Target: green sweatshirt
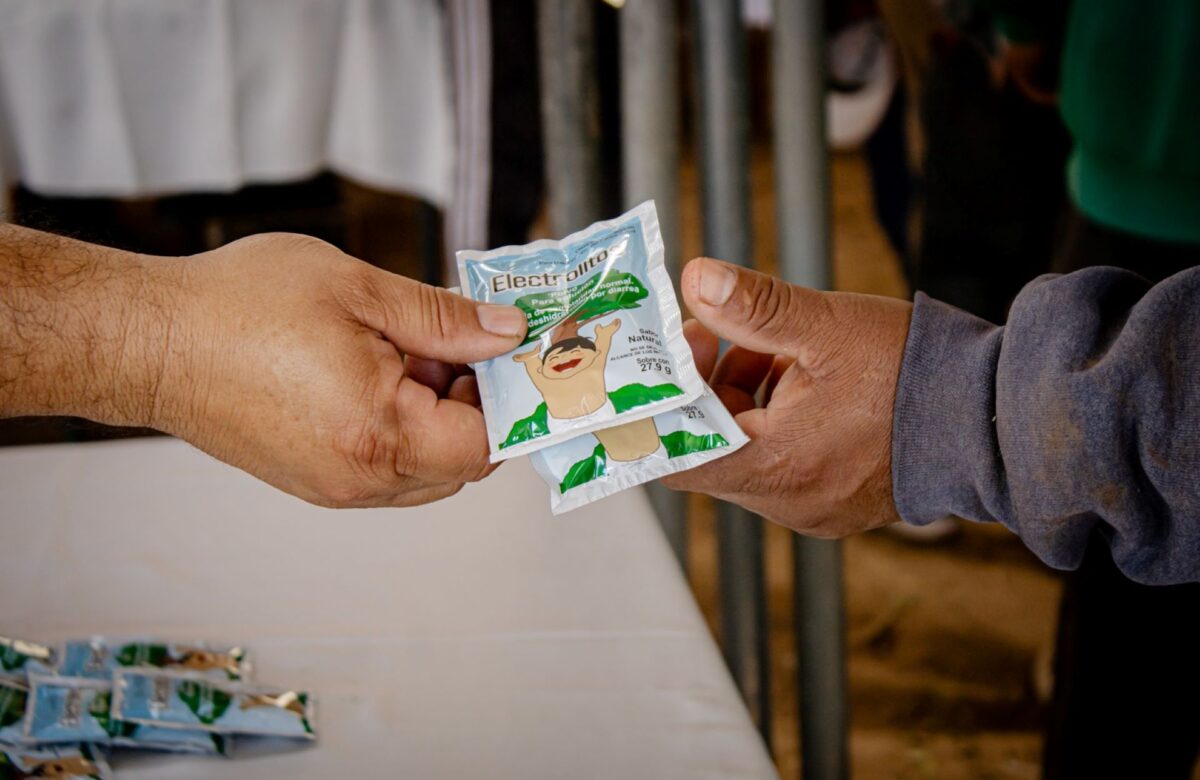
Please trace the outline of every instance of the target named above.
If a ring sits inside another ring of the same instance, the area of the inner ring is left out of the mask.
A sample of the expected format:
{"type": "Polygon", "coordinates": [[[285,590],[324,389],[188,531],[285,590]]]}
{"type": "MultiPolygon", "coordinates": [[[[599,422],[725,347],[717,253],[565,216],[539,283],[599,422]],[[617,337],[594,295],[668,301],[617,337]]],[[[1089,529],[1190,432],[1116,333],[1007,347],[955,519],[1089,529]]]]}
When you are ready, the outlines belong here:
{"type": "MultiPolygon", "coordinates": [[[[1074,0],[1066,11],[1060,90],[1062,116],[1075,142],[1067,172],[1069,188],[1076,205],[1087,216],[1108,227],[1161,240],[1200,243],[1200,0],[1074,0]]],[[[1051,0],[993,0],[1001,30],[1013,41],[1034,41],[1062,30],[1064,3],[1051,0]]]]}

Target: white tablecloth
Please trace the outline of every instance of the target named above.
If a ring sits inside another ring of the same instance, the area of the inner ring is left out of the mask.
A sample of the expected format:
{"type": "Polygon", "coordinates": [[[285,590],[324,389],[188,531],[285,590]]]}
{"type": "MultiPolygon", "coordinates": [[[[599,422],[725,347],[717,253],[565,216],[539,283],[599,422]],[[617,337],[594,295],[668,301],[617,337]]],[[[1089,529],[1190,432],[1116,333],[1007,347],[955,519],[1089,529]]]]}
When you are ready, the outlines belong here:
{"type": "Polygon", "coordinates": [[[415,194],[439,205],[448,200],[453,160],[451,86],[442,5],[438,0],[0,0],[0,181],[18,181],[45,195],[125,196],[232,190],[244,184],[293,180],[327,167],[374,186],[415,194]]]}
{"type": "Polygon", "coordinates": [[[121,755],[115,767],[123,778],[654,778],[772,778],[776,776],[641,492],[632,490],[556,520],[548,514],[546,489],[522,458],[444,503],[407,510],[330,511],[303,504],[172,439],[0,449],[0,634],[52,641],[91,633],[146,634],[243,642],[251,648],[260,680],[317,692],[319,742],[311,748],[241,756],[233,760],[121,755]]]}

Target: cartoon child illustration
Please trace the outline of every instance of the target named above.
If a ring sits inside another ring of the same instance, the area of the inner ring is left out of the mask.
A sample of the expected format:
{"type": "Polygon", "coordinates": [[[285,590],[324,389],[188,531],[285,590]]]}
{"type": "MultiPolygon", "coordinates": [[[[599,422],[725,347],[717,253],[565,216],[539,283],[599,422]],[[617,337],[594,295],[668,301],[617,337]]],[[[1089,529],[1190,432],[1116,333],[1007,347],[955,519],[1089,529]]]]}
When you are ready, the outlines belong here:
{"type": "Polygon", "coordinates": [[[639,460],[656,452],[663,447],[653,418],[647,418],[618,426],[592,432],[604,447],[608,458],[613,461],[628,462],[639,460]]]}
{"type": "Polygon", "coordinates": [[[605,378],[605,369],[613,337],[622,324],[619,318],[606,325],[596,325],[593,340],[578,334],[578,323],[573,328],[560,326],[555,332],[552,345],[542,355],[540,347],[512,356],[515,361],[523,363],[530,378],[546,403],[548,427],[552,433],[562,430],[562,422],[592,416],[615,416],[616,412],[607,394],[605,378]]]}
{"type": "Polygon", "coordinates": [[[202,671],[206,671],[218,669],[223,670],[234,677],[239,673],[238,661],[233,655],[195,648],[184,648],[181,656],[177,659],[171,659],[165,666],[177,665],[187,669],[202,671]]]}
{"type": "MultiPolygon", "coordinates": [[[[552,345],[542,354],[540,348],[513,356],[514,361],[523,363],[532,382],[544,399],[547,409],[547,424],[551,434],[562,430],[564,421],[596,416],[616,417],[616,411],[607,393],[605,370],[614,334],[621,328],[619,317],[607,325],[596,325],[593,340],[578,334],[580,323],[569,319],[554,331],[552,345]]],[[[637,460],[654,453],[662,445],[652,418],[641,420],[594,432],[611,460],[625,462],[637,460]]]]}

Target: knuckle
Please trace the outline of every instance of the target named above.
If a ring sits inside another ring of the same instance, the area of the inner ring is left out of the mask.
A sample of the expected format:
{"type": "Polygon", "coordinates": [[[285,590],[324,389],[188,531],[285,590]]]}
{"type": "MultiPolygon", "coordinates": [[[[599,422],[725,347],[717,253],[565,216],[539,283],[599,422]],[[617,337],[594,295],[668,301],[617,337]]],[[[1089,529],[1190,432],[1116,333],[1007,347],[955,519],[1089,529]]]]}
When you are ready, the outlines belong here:
{"type": "Polygon", "coordinates": [[[365,426],[360,430],[341,436],[335,445],[335,449],[358,471],[364,476],[376,473],[379,466],[392,464],[396,461],[398,446],[397,437],[376,426],[365,426]]]}
{"type": "Polygon", "coordinates": [[[419,457],[418,448],[414,437],[403,434],[397,437],[395,447],[391,455],[392,470],[396,475],[408,477],[419,476],[419,457]]]}
{"type": "Polygon", "coordinates": [[[449,294],[432,286],[421,284],[418,289],[419,302],[418,309],[422,316],[425,329],[430,336],[442,340],[452,338],[460,324],[460,318],[458,310],[449,294]]]}
{"type": "Polygon", "coordinates": [[[748,323],[757,330],[779,331],[788,328],[794,316],[793,309],[793,291],[791,285],[774,277],[757,274],[747,293],[748,323]]]}
{"type": "Polygon", "coordinates": [[[374,276],[376,269],[363,262],[355,261],[344,264],[336,272],[327,288],[334,301],[344,310],[377,322],[381,329],[387,329],[393,317],[392,307],[388,306],[374,276]]]}
{"type": "Polygon", "coordinates": [[[331,447],[343,465],[343,484],[348,484],[356,490],[360,500],[395,482],[397,460],[401,444],[401,438],[396,426],[378,423],[379,413],[374,405],[367,403],[360,403],[361,412],[353,416],[359,421],[346,424],[333,439],[331,447]]]}

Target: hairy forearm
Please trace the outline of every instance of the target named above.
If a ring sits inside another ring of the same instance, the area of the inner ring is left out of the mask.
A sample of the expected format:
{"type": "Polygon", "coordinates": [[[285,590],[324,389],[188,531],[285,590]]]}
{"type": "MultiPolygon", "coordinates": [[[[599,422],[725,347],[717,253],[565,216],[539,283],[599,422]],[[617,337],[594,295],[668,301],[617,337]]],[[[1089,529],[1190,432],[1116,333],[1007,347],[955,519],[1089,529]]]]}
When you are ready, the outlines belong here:
{"type": "Polygon", "coordinates": [[[12,226],[0,224],[0,417],[31,415],[74,415],[117,425],[154,425],[164,416],[162,385],[172,347],[172,325],[177,313],[183,269],[181,261],[147,257],[12,226]]]}

